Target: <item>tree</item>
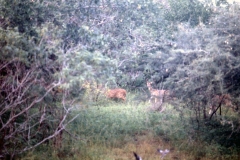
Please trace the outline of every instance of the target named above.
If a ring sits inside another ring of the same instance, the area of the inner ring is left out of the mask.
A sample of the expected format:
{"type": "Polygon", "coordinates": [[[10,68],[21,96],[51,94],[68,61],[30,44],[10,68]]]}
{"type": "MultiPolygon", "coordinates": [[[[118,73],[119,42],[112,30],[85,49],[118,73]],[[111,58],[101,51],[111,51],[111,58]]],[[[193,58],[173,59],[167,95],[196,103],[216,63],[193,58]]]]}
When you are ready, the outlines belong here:
{"type": "MultiPolygon", "coordinates": [[[[58,18],[59,15],[68,17],[70,11],[64,2],[40,1],[25,1],[12,1],[16,6],[16,10],[10,10],[10,6],[14,5],[1,0],[1,15],[3,21],[0,25],[1,29],[0,36],[1,37],[0,44],[1,51],[0,56],[0,79],[1,83],[0,88],[1,93],[0,98],[1,105],[0,114],[1,118],[0,129],[0,153],[1,157],[9,156],[11,160],[16,155],[36,147],[44,143],[53,144],[55,148],[60,148],[64,131],[66,131],[66,125],[76,118],[76,116],[70,115],[70,111],[73,107],[73,102],[82,97],[78,94],[83,91],[81,86],[84,81],[107,78],[105,77],[113,71],[112,64],[109,58],[103,55],[98,48],[93,50],[90,46],[95,43],[95,38],[98,38],[97,43],[101,41],[103,35],[94,34],[89,30],[87,25],[81,27],[77,25],[79,33],[83,32],[90,38],[90,42],[83,36],[78,39],[67,35],[66,32],[74,31],[76,28],[71,29],[62,27],[66,24],[72,24],[76,21],[64,21],[68,18],[58,18]],[[43,16],[40,26],[38,23],[38,16],[43,16]],[[18,10],[27,14],[18,15],[18,10]],[[32,31],[37,33],[33,35],[29,34],[32,31]],[[56,13],[49,17],[49,13],[56,13]],[[15,18],[19,19],[15,23],[15,18]]],[[[87,8],[80,3],[72,1],[77,4],[82,8],[87,8]]]]}
{"type": "Polygon", "coordinates": [[[52,7],[54,6],[46,7],[45,8],[44,1],[38,2],[38,3],[34,1],[28,0],[11,0],[7,1],[5,0],[1,0],[0,3],[1,3],[0,12],[2,22],[2,27],[6,29],[7,28],[17,28],[20,33],[24,33],[32,37],[39,37],[39,36],[36,30],[36,26],[38,27],[40,26],[47,21],[51,19],[51,17],[53,14],[53,10],[49,10],[50,7],[54,8],[52,7]]]}
{"type": "Polygon", "coordinates": [[[203,3],[199,2],[201,1],[185,0],[180,1],[174,0],[170,0],[168,1],[170,7],[166,9],[166,13],[165,15],[166,19],[167,19],[174,22],[190,22],[188,23],[192,26],[195,26],[201,23],[207,24],[212,13],[212,12],[208,6],[203,3]]]}
{"type": "MultiPolygon", "coordinates": [[[[238,10],[236,10],[237,5],[234,5],[229,8],[217,8],[216,14],[217,15],[210,20],[211,25],[194,27],[194,28],[187,24],[179,24],[180,33],[176,39],[176,49],[171,50],[169,58],[165,60],[165,65],[169,65],[174,72],[168,77],[164,84],[173,89],[175,93],[184,104],[194,112],[198,123],[198,127],[204,127],[201,122],[203,121],[216,121],[217,124],[221,124],[221,122],[227,120],[233,124],[234,128],[227,128],[221,125],[218,126],[224,128],[225,137],[231,135],[233,139],[237,137],[238,134],[239,124],[235,119],[239,119],[239,110],[238,112],[239,101],[238,97],[239,93],[239,50],[238,39],[240,31],[238,27],[239,23],[237,20],[239,16],[238,10]],[[217,102],[216,109],[220,109],[224,107],[225,95],[230,97],[228,99],[232,105],[228,105],[232,107],[224,110],[229,111],[236,117],[230,117],[226,112],[216,119],[212,119],[212,115],[208,115],[209,108],[213,102],[217,102]],[[224,97],[217,101],[215,97],[224,97]],[[224,15],[219,13],[224,10],[224,15]]],[[[224,144],[230,143],[227,139],[224,144]]],[[[203,124],[209,125],[210,122],[203,124]]],[[[210,128],[215,126],[210,126],[210,128]]]]}
{"type": "Polygon", "coordinates": [[[67,98],[67,92],[60,93],[63,97],[59,100],[55,94],[58,94],[53,90],[62,84],[61,79],[55,79],[54,74],[50,72],[56,65],[55,61],[41,56],[42,52],[37,53],[38,47],[30,40],[28,40],[18,32],[6,30],[1,30],[1,52],[0,79],[1,83],[0,88],[1,93],[0,96],[0,118],[0,137],[1,141],[0,146],[0,153],[1,157],[10,156],[11,160],[15,155],[31,149],[52,139],[56,138],[63,133],[67,124],[75,118],[68,118],[72,106],[65,102],[67,98]],[[35,51],[35,57],[28,57],[28,54],[35,51]],[[60,102],[60,106],[57,102],[60,102]]]}

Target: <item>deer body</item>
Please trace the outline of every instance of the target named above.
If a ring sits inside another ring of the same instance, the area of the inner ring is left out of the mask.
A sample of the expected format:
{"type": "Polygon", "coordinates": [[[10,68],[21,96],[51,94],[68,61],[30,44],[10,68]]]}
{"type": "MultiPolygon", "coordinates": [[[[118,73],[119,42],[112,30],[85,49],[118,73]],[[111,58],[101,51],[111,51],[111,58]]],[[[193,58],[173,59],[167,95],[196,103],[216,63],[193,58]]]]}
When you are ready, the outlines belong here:
{"type": "Polygon", "coordinates": [[[126,100],[126,97],[127,93],[125,89],[117,88],[116,89],[112,89],[107,92],[107,97],[111,99],[120,99],[124,101],[126,100]]]}
{"type": "Polygon", "coordinates": [[[147,82],[147,86],[151,94],[150,102],[151,100],[151,103],[153,99],[155,104],[157,102],[159,101],[162,102],[164,97],[164,96],[168,96],[170,95],[170,91],[168,90],[161,90],[153,89],[151,85],[153,84],[151,82],[147,82]]]}

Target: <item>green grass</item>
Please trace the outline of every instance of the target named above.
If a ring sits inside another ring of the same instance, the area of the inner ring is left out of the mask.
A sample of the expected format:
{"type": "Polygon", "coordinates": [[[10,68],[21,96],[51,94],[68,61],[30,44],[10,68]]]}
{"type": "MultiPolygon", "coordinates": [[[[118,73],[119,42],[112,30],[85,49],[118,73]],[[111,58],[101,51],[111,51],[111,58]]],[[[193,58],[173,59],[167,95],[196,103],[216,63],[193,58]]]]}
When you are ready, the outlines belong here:
{"type": "MultiPolygon", "coordinates": [[[[167,119],[171,119],[175,116],[171,116],[164,114],[149,112],[147,106],[150,104],[141,104],[137,106],[127,103],[110,103],[109,105],[104,107],[100,106],[92,107],[87,109],[79,110],[79,118],[73,123],[69,127],[70,130],[75,130],[75,133],[82,136],[83,141],[86,142],[84,147],[88,147],[92,149],[92,157],[96,156],[99,160],[99,156],[103,155],[103,159],[115,159],[113,153],[109,153],[109,151],[118,149],[118,152],[125,150],[126,151],[120,155],[128,158],[132,157],[132,151],[138,150],[137,144],[141,142],[149,140],[158,135],[164,135],[167,130],[161,127],[162,125],[166,125],[167,119]],[[130,157],[126,156],[129,155],[130,157]]],[[[156,148],[151,152],[155,152],[157,148],[156,148]]]]}
{"type": "MultiPolygon", "coordinates": [[[[46,151],[46,147],[39,148],[34,152],[29,152],[27,157],[32,157],[29,159],[65,159],[88,160],[122,160],[133,159],[133,151],[138,153],[142,156],[144,160],[148,160],[160,159],[158,153],[156,153],[156,148],[165,149],[171,149],[171,152],[163,159],[187,159],[185,160],[200,159],[204,160],[211,159],[238,159],[238,155],[237,151],[234,155],[221,155],[221,150],[226,149],[216,144],[209,145],[207,142],[202,142],[200,138],[194,136],[198,135],[193,128],[192,124],[189,121],[190,116],[186,114],[185,117],[181,116],[171,105],[167,105],[165,110],[161,113],[149,110],[150,103],[139,103],[136,101],[128,101],[126,102],[109,102],[102,106],[81,107],[84,105],[77,105],[77,109],[74,112],[74,114],[79,114],[78,118],[68,126],[67,130],[71,131],[71,134],[78,135],[79,139],[73,139],[68,136],[70,135],[65,134],[64,145],[60,150],[48,149],[46,151]]],[[[185,110],[186,113],[191,111],[185,110]]]]}

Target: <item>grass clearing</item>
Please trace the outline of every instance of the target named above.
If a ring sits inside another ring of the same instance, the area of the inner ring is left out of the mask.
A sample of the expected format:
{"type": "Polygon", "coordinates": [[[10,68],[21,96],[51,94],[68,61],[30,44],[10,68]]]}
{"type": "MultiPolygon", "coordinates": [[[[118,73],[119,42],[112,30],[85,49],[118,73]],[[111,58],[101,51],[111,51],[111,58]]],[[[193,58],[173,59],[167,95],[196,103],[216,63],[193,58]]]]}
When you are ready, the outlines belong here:
{"type": "MultiPolygon", "coordinates": [[[[85,143],[84,148],[88,148],[88,151],[83,151],[78,158],[88,159],[90,153],[90,159],[105,159],[103,160],[112,159],[133,159],[133,151],[138,153],[145,159],[159,159],[160,157],[159,153],[157,153],[157,149],[172,149],[172,152],[164,158],[166,159],[174,157],[187,157],[180,154],[174,149],[170,137],[182,130],[182,134],[184,134],[184,127],[180,124],[185,122],[180,120],[176,126],[176,121],[180,118],[179,113],[173,110],[172,106],[167,106],[165,111],[162,113],[149,111],[149,103],[142,103],[138,105],[127,103],[116,103],[112,102],[107,106],[97,106],[86,109],[79,109],[79,118],[69,126],[70,130],[74,130],[78,135],[82,135],[81,137],[85,143]]],[[[185,135],[178,134],[178,138],[185,135]]]]}
{"type": "MultiPolygon", "coordinates": [[[[225,155],[221,155],[221,146],[215,145],[209,145],[208,143],[200,141],[196,136],[193,129],[193,124],[190,123],[191,112],[186,109],[184,110],[185,118],[181,113],[176,111],[171,105],[167,105],[165,110],[161,113],[149,110],[150,103],[138,103],[140,104],[126,102],[122,103],[110,102],[106,105],[102,106],[94,106],[86,108],[78,108],[74,112],[74,114],[79,114],[78,118],[68,126],[67,130],[71,131],[71,133],[79,136],[79,140],[74,139],[70,139],[67,134],[65,137],[62,150],[46,150],[44,147],[36,152],[29,152],[27,157],[31,159],[50,159],[54,160],[61,159],[86,160],[125,160],[134,159],[133,152],[137,152],[144,160],[159,160],[160,156],[156,149],[171,149],[170,153],[164,158],[165,160],[176,159],[186,160],[199,159],[203,160],[214,159],[227,159],[225,155]]],[[[227,157],[231,159],[238,159],[238,152],[237,154],[227,157]]]]}

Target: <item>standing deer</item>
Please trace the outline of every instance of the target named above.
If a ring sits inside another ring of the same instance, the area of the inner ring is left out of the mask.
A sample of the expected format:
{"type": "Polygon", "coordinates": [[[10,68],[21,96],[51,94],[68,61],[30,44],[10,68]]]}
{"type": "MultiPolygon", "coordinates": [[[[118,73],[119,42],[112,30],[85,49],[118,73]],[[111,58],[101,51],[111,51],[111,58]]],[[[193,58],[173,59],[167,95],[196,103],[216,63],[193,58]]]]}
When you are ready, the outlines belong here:
{"type": "Polygon", "coordinates": [[[126,95],[127,93],[125,89],[117,88],[116,89],[112,89],[107,92],[107,97],[111,99],[120,99],[124,101],[126,100],[126,95]]]}
{"type": "Polygon", "coordinates": [[[166,96],[170,96],[170,91],[168,90],[163,90],[153,89],[152,86],[152,82],[147,82],[147,86],[151,94],[150,102],[151,100],[151,103],[153,99],[155,104],[156,103],[159,101],[162,102],[164,97],[166,96]]]}
{"type": "Polygon", "coordinates": [[[172,95],[172,93],[168,90],[161,90],[153,89],[152,86],[152,82],[147,82],[147,86],[149,90],[151,95],[150,100],[150,101],[152,104],[153,109],[156,110],[160,110],[161,113],[164,109],[162,108],[162,104],[167,101],[169,101],[172,95]]]}

